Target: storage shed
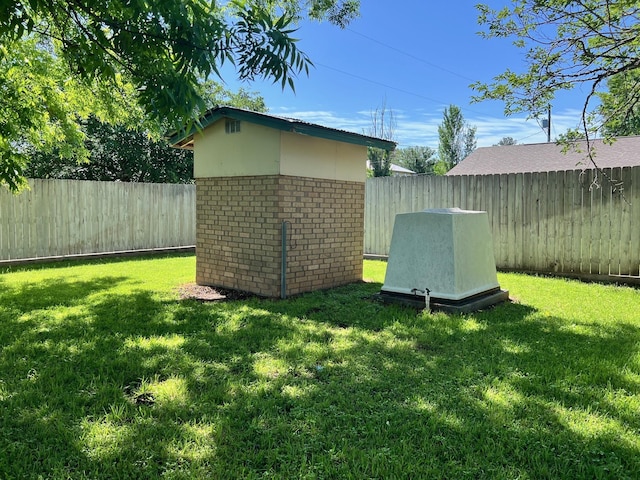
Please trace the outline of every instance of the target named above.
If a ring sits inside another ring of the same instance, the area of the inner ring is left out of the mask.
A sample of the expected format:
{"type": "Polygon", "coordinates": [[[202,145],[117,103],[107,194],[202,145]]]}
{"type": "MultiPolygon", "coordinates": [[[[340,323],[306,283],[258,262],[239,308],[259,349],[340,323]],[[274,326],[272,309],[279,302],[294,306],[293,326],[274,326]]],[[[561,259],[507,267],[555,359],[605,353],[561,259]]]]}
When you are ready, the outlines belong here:
{"type": "Polygon", "coordinates": [[[229,107],[219,107],[209,111],[201,121],[201,128],[176,134],[170,140],[175,147],[193,149],[196,186],[196,283],[244,291],[270,297],[282,297],[359,281],[362,277],[364,222],[364,190],[366,175],[367,146],[391,150],[396,146],[393,142],[296,120],[229,107]]]}

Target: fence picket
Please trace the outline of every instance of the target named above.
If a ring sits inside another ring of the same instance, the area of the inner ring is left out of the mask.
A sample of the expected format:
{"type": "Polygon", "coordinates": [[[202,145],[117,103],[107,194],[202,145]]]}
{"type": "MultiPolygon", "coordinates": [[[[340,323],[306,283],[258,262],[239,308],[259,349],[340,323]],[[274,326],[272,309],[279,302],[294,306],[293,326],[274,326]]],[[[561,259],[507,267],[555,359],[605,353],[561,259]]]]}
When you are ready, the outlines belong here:
{"type": "MultiPolygon", "coordinates": [[[[600,274],[605,275],[609,275],[611,271],[612,251],[612,223],[613,219],[612,215],[613,193],[611,186],[606,178],[602,178],[600,184],[600,189],[602,192],[601,245],[601,254],[599,257],[599,266],[600,274]]],[[[611,169],[603,169],[603,171],[608,178],[611,178],[612,173],[611,169]]]]}
{"type": "Polygon", "coordinates": [[[16,232],[17,224],[17,220],[15,216],[15,212],[16,206],[17,201],[15,197],[10,197],[8,205],[6,210],[7,214],[7,222],[8,228],[7,243],[10,254],[12,258],[18,258],[16,257],[22,253],[19,252],[20,246],[16,243],[17,236],[16,232]]]}
{"type": "Polygon", "coordinates": [[[590,261],[589,274],[600,274],[599,266],[601,250],[601,221],[602,199],[602,189],[594,186],[594,182],[596,179],[596,173],[591,170],[588,174],[588,184],[590,205],[589,214],[590,235],[589,240],[589,257],[590,261]]]}
{"type": "Polygon", "coordinates": [[[570,207],[572,216],[571,219],[571,231],[572,235],[569,247],[570,251],[569,259],[571,271],[576,272],[581,272],[582,264],[582,235],[583,213],[583,201],[581,183],[582,171],[572,171],[568,183],[572,191],[570,207]]]}
{"type": "Polygon", "coordinates": [[[621,250],[623,203],[619,183],[622,179],[622,172],[621,168],[615,168],[611,170],[611,185],[606,186],[611,193],[610,202],[610,233],[609,237],[610,249],[610,254],[609,275],[619,275],[621,272],[621,250]]]}
{"type": "Polygon", "coordinates": [[[635,276],[640,276],[640,168],[632,168],[631,175],[630,193],[627,198],[630,203],[630,210],[631,210],[629,222],[631,229],[630,256],[630,269],[629,274],[635,276]]]}
{"type": "Polygon", "coordinates": [[[561,210],[563,213],[560,223],[560,230],[561,234],[559,240],[561,247],[561,253],[560,260],[562,272],[569,273],[573,272],[571,257],[573,229],[573,216],[572,179],[571,170],[564,172],[558,172],[561,179],[561,191],[560,196],[562,200],[561,210]]]}
{"type": "Polygon", "coordinates": [[[629,275],[632,268],[631,263],[631,252],[630,248],[631,240],[631,214],[632,206],[627,198],[632,188],[631,186],[632,182],[631,168],[625,167],[621,169],[621,186],[619,207],[621,211],[620,254],[620,275],[629,275]]]}
{"type": "Polygon", "coordinates": [[[461,176],[451,177],[451,182],[449,182],[450,186],[452,200],[450,203],[451,207],[462,208],[462,189],[463,191],[462,182],[463,180],[461,176]]]}
{"type": "Polygon", "coordinates": [[[500,228],[499,217],[500,213],[499,202],[499,175],[491,175],[484,177],[486,180],[486,190],[487,194],[486,198],[488,203],[488,208],[487,208],[494,246],[494,257],[497,263],[500,251],[500,228]]]}
{"type": "Polygon", "coordinates": [[[522,269],[523,261],[523,251],[524,247],[523,236],[523,223],[524,219],[523,200],[523,174],[519,174],[514,176],[510,176],[510,184],[513,195],[512,203],[513,207],[512,213],[510,215],[510,221],[511,227],[514,233],[513,237],[515,245],[514,245],[512,261],[516,269],[522,269]]]}

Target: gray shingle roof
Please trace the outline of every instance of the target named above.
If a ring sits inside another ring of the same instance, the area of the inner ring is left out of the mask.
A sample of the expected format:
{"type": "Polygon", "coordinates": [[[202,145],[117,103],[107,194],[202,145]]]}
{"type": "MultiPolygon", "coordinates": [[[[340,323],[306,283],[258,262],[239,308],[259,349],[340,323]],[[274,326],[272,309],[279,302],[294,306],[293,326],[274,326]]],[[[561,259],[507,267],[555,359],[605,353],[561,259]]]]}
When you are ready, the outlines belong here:
{"type": "MultiPolygon", "coordinates": [[[[520,145],[485,147],[478,148],[456,166],[447,173],[447,175],[473,175],[519,173],[570,170],[580,170],[594,168],[587,155],[586,141],[577,142],[578,152],[571,147],[566,153],[562,152],[563,147],[555,143],[526,144],[520,145]]],[[[605,143],[600,139],[592,140],[591,143],[595,149],[595,161],[600,168],[609,168],[629,166],[640,166],[640,135],[630,137],[619,137],[610,145],[605,143]]]]}

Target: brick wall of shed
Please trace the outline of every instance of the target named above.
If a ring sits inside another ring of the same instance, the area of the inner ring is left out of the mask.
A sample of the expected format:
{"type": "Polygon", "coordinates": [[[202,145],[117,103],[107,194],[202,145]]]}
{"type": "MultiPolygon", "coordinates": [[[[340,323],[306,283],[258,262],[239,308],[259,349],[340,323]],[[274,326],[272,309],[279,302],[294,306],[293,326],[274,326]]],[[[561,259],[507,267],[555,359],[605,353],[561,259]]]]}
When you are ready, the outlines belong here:
{"type": "Polygon", "coordinates": [[[280,185],[280,219],[291,221],[287,267],[287,294],[293,294],[327,288],[362,280],[364,225],[364,183],[296,177],[281,176],[279,181],[280,185]]]}
{"type": "Polygon", "coordinates": [[[197,255],[196,283],[248,291],[270,297],[280,296],[281,269],[281,227],[283,221],[288,221],[287,284],[287,296],[359,281],[362,277],[363,240],[364,230],[364,183],[276,175],[274,176],[203,178],[196,180],[197,214],[197,255]]]}
{"type": "Polygon", "coordinates": [[[196,283],[249,291],[267,296],[277,296],[279,292],[280,270],[280,233],[278,183],[278,176],[259,176],[255,177],[234,177],[202,178],[196,179],[196,283]]]}

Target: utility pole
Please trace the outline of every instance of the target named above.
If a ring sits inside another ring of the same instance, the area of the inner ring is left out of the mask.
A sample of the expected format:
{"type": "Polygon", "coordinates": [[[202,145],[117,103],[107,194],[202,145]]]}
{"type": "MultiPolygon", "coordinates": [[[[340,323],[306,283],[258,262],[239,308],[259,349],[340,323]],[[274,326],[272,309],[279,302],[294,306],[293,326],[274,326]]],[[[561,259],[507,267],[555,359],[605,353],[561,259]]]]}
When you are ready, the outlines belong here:
{"type": "Polygon", "coordinates": [[[547,130],[547,143],[551,143],[551,105],[549,105],[548,108],[548,115],[547,119],[543,119],[542,122],[542,128],[547,130]]]}
{"type": "Polygon", "coordinates": [[[548,110],[547,129],[547,143],[550,143],[551,141],[551,106],[549,103],[548,110]]]}

